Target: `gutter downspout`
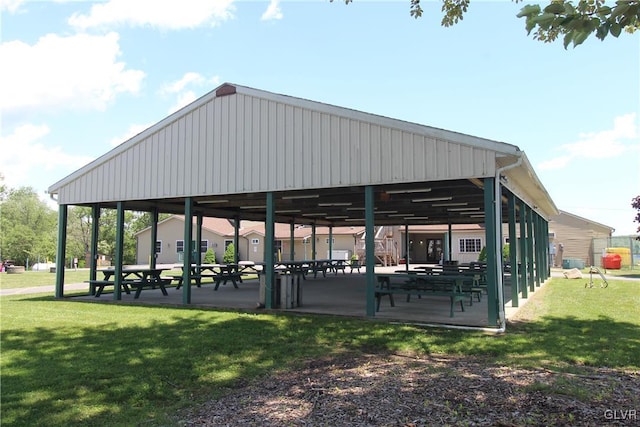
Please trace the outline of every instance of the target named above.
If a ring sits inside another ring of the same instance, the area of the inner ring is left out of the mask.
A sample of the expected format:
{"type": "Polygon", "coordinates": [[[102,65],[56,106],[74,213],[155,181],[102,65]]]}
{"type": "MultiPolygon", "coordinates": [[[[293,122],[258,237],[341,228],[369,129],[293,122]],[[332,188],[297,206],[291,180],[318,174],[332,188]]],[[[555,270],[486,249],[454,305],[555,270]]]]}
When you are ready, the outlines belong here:
{"type": "Polygon", "coordinates": [[[502,219],[500,183],[500,176],[502,172],[520,166],[522,162],[522,155],[519,155],[516,162],[498,169],[497,168],[494,182],[495,200],[495,212],[496,248],[499,252],[496,257],[498,274],[496,276],[498,283],[498,300],[499,304],[498,321],[499,325],[498,332],[506,332],[506,319],[504,305],[503,274],[502,251],[502,244],[501,240],[502,230],[502,219]]]}

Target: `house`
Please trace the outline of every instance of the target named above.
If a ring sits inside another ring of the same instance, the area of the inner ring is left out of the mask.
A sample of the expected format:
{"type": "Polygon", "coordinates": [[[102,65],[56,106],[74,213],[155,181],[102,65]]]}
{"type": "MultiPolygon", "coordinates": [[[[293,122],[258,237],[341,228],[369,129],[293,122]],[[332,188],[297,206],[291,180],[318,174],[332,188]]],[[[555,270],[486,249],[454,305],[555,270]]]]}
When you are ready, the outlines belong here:
{"type": "MultiPolygon", "coordinates": [[[[364,232],[364,227],[348,227],[316,227],[315,242],[316,259],[348,259],[355,253],[355,249],[364,232]],[[329,252],[329,233],[332,235],[331,254],[329,252]]],[[[174,215],[158,223],[157,228],[156,253],[156,262],[162,264],[182,263],[184,259],[184,215],[174,215]]],[[[307,226],[295,226],[293,236],[293,258],[291,254],[291,225],[278,223],[275,227],[275,245],[274,254],[277,258],[285,260],[291,259],[298,260],[313,259],[313,229],[307,226]]],[[[205,217],[202,223],[202,238],[199,246],[201,261],[209,248],[214,251],[217,262],[222,260],[227,246],[234,241],[235,227],[231,219],[205,217]]],[[[259,262],[264,262],[264,244],[265,228],[264,223],[255,221],[240,221],[238,249],[238,259],[259,262]]],[[[151,237],[151,226],[136,233],[136,263],[141,264],[149,264],[151,237]]]]}

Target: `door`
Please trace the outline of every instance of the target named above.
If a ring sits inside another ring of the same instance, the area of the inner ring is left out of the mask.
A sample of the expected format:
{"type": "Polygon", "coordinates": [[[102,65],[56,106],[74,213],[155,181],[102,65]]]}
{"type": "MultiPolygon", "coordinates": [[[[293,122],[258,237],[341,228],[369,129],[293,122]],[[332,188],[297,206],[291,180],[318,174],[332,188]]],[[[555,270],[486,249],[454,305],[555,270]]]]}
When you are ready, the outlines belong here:
{"type": "Polygon", "coordinates": [[[427,250],[426,257],[428,263],[438,263],[442,258],[443,243],[442,239],[426,239],[426,252],[427,250]]]}

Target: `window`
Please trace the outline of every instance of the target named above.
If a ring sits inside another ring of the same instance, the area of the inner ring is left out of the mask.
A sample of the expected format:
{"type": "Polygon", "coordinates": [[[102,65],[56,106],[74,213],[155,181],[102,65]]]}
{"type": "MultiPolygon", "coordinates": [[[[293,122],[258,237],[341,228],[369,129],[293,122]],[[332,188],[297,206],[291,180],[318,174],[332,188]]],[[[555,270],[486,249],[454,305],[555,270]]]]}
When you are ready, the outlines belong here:
{"type": "Polygon", "coordinates": [[[251,239],[251,244],[256,245],[260,244],[259,243],[259,239],[255,238],[253,239],[251,239]]]}
{"type": "MultiPolygon", "coordinates": [[[[184,240],[177,240],[176,243],[176,253],[180,253],[184,252],[184,240]]],[[[208,240],[204,240],[200,242],[200,252],[205,254],[208,248],[208,240]]],[[[195,241],[191,242],[193,248],[195,249],[195,241]]]]}
{"type": "Polygon", "coordinates": [[[155,253],[162,253],[162,241],[156,241],[155,246],[155,253]]]}
{"type": "Polygon", "coordinates": [[[463,239],[459,239],[459,253],[479,253],[482,248],[482,242],[480,238],[467,238],[463,239]]]}

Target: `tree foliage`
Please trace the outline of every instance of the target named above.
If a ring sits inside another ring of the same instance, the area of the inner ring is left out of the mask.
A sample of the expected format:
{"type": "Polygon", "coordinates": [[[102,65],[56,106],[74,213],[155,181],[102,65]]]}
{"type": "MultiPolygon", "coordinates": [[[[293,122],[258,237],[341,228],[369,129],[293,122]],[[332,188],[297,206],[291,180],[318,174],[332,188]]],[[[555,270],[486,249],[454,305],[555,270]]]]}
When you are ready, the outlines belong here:
{"type": "MultiPolygon", "coordinates": [[[[640,223],[640,195],[635,197],[632,201],[632,207],[637,210],[637,212],[634,221],[640,223]]],[[[640,227],[639,225],[636,232],[640,234],[640,227]]],[[[636,240],[640,240],[640,235],[636,237],[636,240]]]]}
{"type": "Polygon", "coordinates": [[[234,263],[235,261],[235,247],[233,243],[229,243],[226,247],[225,251],[223,255],[223,262],[226,264],[234,263]]]}
{"type": "Polygon", "coordinates": [[[46,203],[40,200],[36,192],[30,187],[23,187],[16,189],[6,190],[6,197],[0,204],[0,254],[3,259],[12,259],[19,265],[26,265],[28,260],[30,264],[39,260],[54,260],[56,255],[57,227],[57,217],[56,212],[48,207],[46,203]]]}
{"type": "MultiPolygon", "coordinates": [[[[640,0],[619,0],[609,5],[603,0],[552,0],[544,7],[538,4],[530,4],[523,7],[517,15],[518,18],[525,18],[525,27],[529,34],[533,33],[534,39],[546,42],[553,42],[562,36],[565,49],[570,44],[577,46],[583,43],[593,32],[599,40],[603,40],[609,35],[617,37],[624,31],[630,34],[640,28],[640,0]]],[[[443,0],[441,9],[443,13],[441,24],[446,27],[452,26],[462,20],[470,5],[470,0],[443,0]]],[[[417,19],[423,15],[421,0],[409,0],[410,6],[410,15],[417,19]]],[[[354,0],[344,0],[347,5],[354,0]]],[[[522,0],[512,0],[517,4],[522,0]]]]}

